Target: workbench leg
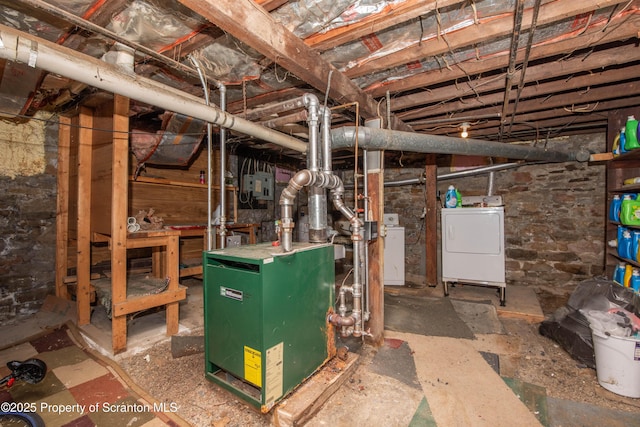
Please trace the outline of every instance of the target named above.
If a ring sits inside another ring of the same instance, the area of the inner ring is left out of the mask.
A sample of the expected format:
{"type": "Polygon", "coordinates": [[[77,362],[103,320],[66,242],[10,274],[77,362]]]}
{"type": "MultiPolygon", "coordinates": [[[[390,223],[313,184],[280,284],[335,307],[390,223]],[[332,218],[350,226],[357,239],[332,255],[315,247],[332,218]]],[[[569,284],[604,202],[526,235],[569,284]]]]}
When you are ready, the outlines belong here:
{"type": "MultiPolygon", "coordinates": [[[[179,238],[176,236],[171,236],[168,241],[165,251],[165,260],[164,260],[166,268],[165,272],[170,281],[169,280],[168,290],[176,290],[180,287],[179,266],[179,238]]],[[[167,334],[168,336],[177,334],[179,327],[179,302],[175,302],[166,305],[166,314],[167,334]]]]}
{"type": "Polygon", "coordinates": [[[171,336],[177,334],[179,329],[179,302],[175,302],[166,305],[166,322],[167,326],[166,333],[167,336],[171,336]]]}
{"type": "Polygon", "coordinates": [[[156,246],[152,248],[152,276],[156,278],[162,279],[166,278],[166,256],[166,252],[163,246],[156,246]]]}
{"type": "Polygon", "coordinates": [[[117,316],[112,313],[112,349],[114,355],[126,350],[127,340],[127,315],[117,316]]]}

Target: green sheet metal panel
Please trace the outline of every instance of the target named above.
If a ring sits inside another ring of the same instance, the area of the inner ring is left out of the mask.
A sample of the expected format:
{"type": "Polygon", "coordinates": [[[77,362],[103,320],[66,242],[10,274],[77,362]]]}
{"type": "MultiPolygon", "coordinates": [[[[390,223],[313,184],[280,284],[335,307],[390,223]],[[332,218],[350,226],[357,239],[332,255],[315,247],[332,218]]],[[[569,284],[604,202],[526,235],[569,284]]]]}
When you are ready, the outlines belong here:
{"type": "Polygon", "coordinates": [[[265,412],[307,378],[335,354],[333,330],[326,322],[327,313],[333,310],[334,298],[334,250],[332,245],[296,243],[291,253],[283,254],[281,249],[267,243],[208,252],[204,252],[205,350],[207,378],[234,392],[265,412]]]}

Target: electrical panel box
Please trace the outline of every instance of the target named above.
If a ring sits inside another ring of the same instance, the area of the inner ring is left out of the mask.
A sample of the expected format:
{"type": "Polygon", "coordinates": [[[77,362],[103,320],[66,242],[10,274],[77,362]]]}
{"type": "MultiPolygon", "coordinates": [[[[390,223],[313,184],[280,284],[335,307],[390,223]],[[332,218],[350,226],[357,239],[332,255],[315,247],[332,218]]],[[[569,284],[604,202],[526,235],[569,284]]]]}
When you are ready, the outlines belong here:
{"type": "Polygon", "coordinates": [[[329,244],[293,243],[292,252],[286,253],[268,243],[203,252],[204,278],[205,377],[209,380],[230,391],[265,413],[335,355],[335,342],[334,327],[327,322],[327,315],[334,310],[335,280],[334,247],[329,244]]]}
{"type": "Polygon", "coordinates": [[[243,181],[242,192],[251,194],[254,199],[259,200],[274,200],[274,182],[273,175],[266,172],[257,172],[253,174],[245,174],[243,177],[243,181]]]}

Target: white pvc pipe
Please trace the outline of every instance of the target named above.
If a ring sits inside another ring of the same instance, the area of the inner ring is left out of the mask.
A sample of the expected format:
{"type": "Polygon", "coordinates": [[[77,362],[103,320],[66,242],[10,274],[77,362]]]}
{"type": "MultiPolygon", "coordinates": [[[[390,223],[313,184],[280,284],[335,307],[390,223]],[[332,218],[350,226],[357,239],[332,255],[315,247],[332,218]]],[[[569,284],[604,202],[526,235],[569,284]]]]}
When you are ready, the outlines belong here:
{"type": "Polygon", "coordinates": [[[303,153],[307,152],[307,145],[300,140],[227,113],[214,106],[205,106],[202,99],[144,77],[124,73],[116,67],[100,60],[48,41],[0,24],[0,58],[27,64],[32,67],[48,71],[97,88],[161,108],[189,116],[303,153]]]}

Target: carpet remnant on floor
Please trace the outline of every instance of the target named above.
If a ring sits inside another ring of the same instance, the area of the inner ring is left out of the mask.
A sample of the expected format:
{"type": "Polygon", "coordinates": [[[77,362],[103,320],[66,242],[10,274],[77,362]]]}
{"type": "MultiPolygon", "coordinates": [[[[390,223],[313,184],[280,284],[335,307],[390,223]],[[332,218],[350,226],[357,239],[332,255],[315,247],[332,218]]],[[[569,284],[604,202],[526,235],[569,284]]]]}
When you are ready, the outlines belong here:
{"type": "Polygon", "coordinates": [[[495,306],[489,301],[469,301],[454,299],[450,300],[458,316],[464,321],[474,334],[506,334],[504,327],[500,321],[495,306]]]}
{"type": "Polygon", "coordinates": [[[466,324],[458,315],[451,302],[448,298],[420,298],[409,296],[392,295],[386,294],[384,300],[385,330],[418,334],[419,335],[474,339],[475,335],[466,324]]]}
{"type": "Polygon", "coordinates": [[[385,339],[383,346],[379,348],[373,359],[371,366],[371,371],[377,374],[387,376],[395,379],[417,390],[421,390],[421,386],[418,379],[413,355],[408,343],[399,340],[389,339],[385,339]]]}
{"type": "Polygon", "coordinates": [[[37,413],[43,420],[47,426],[67,426],[88,427],[101,425],[142,426],[179,426],[188,424],[175,414],[177,408],[169,402],[158,402],[134,384],[130,379],[116,364],[88,348],[73,324],[68,323],[58,328],[46,332],[0,351],[0,376],[8,375],[10,371],[6,366],[7,362],[14,360],[22,361],[28,358],[38,358],[47,364],[47,374],[41,382],[32,385],[18,380],[12,387],[0,392],[0,402],[12,403],[37,413]]]}

